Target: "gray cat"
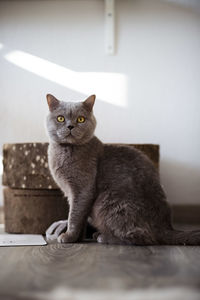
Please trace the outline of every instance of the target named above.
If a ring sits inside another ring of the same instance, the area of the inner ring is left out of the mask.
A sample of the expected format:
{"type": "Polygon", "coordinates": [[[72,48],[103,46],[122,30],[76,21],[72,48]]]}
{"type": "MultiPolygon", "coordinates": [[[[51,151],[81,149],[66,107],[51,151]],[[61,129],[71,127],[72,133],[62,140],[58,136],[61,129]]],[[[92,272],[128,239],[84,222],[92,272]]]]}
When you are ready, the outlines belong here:
{"type": "Polygon", "coordinates": [[[94,236],[99,243],[118,244],[149,245],[162,244],[177,245],[181,244],[190,245],[200,245],[200,231],[185,232],[174,230],[172,226],[170,208],[166,201],[166,197],[159,181],[159,176],[151,161],[141,152],[129,146],[103,144],[94,134],[96,122],[93,112],[93,107],[95,100],[95,95],[91,96],[84,101],[76,103],[60,101],[48,93],[47,98],[50,113],[47,118],[47,129],[50,139],[50,143],[48,153],[50,170],[55,181],[68,199],[69,205],[69,212],[68,221],[55,222],[47,231],[47,236],[57,236],[60,243],[68,243],[80,241],[84,238],[84,232],[87,221],[97,230],[94,236]]]}

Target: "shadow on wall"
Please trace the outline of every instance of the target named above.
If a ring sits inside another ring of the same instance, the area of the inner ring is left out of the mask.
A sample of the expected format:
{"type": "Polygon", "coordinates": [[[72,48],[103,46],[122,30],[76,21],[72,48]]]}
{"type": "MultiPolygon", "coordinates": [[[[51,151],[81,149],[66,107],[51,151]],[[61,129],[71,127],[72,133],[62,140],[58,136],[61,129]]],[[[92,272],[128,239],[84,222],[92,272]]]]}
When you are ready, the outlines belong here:
{"type": "Polygon", "coordinates": [[[199,183],[200,171],[197,167],[181,163],[177,161],[173,160],[167,160],[163,159],[165,160],[161,160],[161,180],[164,184],[164,188],[167,195],[167,198],[170,203],[187,204],[185,203],[191,204],[198,203],[200,196],[200,185],[199,183]],[[166,187],[170,187],[169,189],[166,187]]]}

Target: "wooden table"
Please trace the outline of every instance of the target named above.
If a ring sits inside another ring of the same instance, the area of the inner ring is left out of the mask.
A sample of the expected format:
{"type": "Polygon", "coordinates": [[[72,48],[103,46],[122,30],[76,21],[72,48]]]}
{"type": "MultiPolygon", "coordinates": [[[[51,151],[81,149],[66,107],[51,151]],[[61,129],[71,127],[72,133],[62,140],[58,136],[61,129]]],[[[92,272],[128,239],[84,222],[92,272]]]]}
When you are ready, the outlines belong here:
{"type": "Polygon", "coordinates": [[[144,247],[134,246],[104,245],[88,242],[89,243],[71,244],[61,244],[53,243],[46,246],[10,247],[0,247],[0,300],[17,299],[21,299],[72,300],[80,299],[83,300],[121,300],[125,299],[152,300],[164,299],[169,300],[200,300],[200,247],[182,246],[152,246],[144,247]]]}

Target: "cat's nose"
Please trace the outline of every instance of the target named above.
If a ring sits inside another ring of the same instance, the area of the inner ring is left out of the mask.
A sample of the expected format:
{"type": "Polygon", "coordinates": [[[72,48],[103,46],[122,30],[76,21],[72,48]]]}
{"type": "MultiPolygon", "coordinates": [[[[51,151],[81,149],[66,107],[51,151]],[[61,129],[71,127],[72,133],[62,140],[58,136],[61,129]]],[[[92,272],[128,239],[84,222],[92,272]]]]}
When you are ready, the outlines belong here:
{"type": "Polygon", "coordinates": [[[74,127],[75,126],[69,125],[68,128],[70,130],[72,130],[74,127]]]}

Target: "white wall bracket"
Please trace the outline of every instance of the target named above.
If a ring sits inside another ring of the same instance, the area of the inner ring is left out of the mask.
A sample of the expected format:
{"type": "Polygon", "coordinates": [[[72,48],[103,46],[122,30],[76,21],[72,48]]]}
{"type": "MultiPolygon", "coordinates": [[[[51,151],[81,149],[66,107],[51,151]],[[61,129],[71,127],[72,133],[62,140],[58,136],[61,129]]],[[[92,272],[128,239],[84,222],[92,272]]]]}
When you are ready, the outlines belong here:
{"type": "Polygon", "coordinates": [[[115,0],[104,0],[105,2],[105,50],[107,55],[114,55],[115,51],[115,0]]]}

